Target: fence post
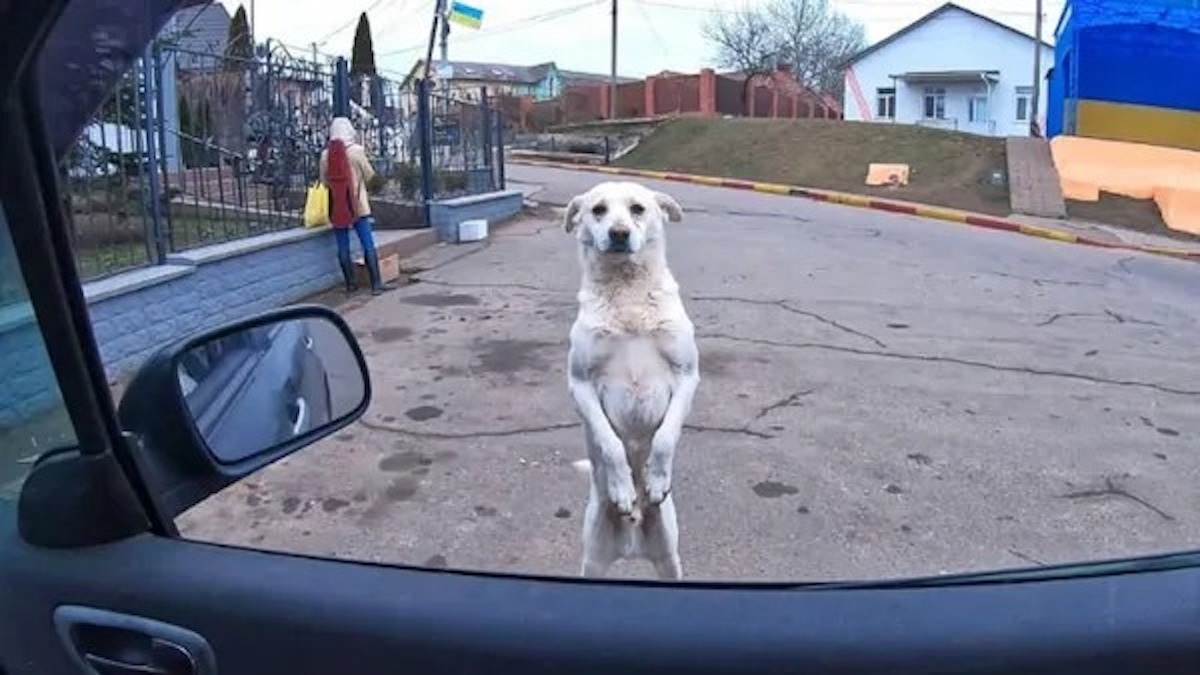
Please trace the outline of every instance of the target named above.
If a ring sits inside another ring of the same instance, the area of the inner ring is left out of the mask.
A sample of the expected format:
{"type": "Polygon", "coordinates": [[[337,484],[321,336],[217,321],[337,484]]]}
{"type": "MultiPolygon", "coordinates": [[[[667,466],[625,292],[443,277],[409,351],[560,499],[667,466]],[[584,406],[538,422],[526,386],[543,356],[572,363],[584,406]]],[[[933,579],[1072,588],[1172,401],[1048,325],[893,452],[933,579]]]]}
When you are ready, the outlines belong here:
{"type": "MultiPolygon", "coordinates": [[[[160,226],[156,232],[156,243],[160,261],[165,257],[164,252],[168,247],[173,230],[170,204],[171,192],[169,173],[172,157],[167,145],[167,120],[173,120],[178,134],[178,96],[173,94],[170,104],[175,107],[168,110],[164,88],[163,70],[164,66],[162,49],[158,40],[153,40],[153,51],[154,96],[156,116],[155,130],[156,138],[147,140],[150,146],[157,140],[162,155],[158,158],[157,169],[161,170],[164,218],[160,220],[160,226]]],[[[152,165],[151,172],[155,171],[156,167],[152,165]]]]}
{"type": "Polygon", "coordinates": [[[163,239],[164,229],[163,224],[162,193],[159,181],[156,141],[156,128],[160,121],[155,105],[154,86],[158,65],[155,59],[154,44],[146,46],[143,53],[142,84],[141,94],[143,111],[143,133],[145,134],[146,166],[139,168],[147,184],[149,195],[149,211],[151,219],[151,235],[154,245],[157,263],[161,264],[167,256],[163,239]]]}
{"type": "Polygon", "coordinates": [[[429,227],[433,226],[431,215],[431,205],[434,195],[434,177],[432,153],[432,145],[433,137],[430,100],[429,81],[424,78],[417,80],[419,141],[421,170],[422,198],[425,225],[429,227]]]}
{"type": "Polygon", "coordinates": [[[498,190],[506,190],[506,178],[505,165],[506,161],[504,147],[504,122],[503,115],[497,110],[495,114],[496,124],[496,129],[495,142],[497,154],[496,161],[498,168],[498,190]]]}
{"type": "Polygon", "coordinates": [[[387,125],[385,119],[386,106],[384,99],[384,81],[379,75],[371,78],[371,97],[378,131],[379,155],[383,164],[382,173],[389,178],[392,174],[393,159],[387,143],[387,125]]]}
{"type": "Polygon", "coordinates": [[[489,180],[489,190],[495,190],[495,179],[493,157],[492,135],[491,131],[492,123],[491,108],[489,103],[487,86],[483,86],[480,90],[480,96],[481,128],[483,152],[482,151],[484,168],[488,170],[489,180]]]}
{"type": "Polygon", "coordinates": [[[345,57],[339,57],[336,61],[333,88],[333,93],[334,115],[341,117],[349,117],[349,77],[347,63],[345,57]]]}

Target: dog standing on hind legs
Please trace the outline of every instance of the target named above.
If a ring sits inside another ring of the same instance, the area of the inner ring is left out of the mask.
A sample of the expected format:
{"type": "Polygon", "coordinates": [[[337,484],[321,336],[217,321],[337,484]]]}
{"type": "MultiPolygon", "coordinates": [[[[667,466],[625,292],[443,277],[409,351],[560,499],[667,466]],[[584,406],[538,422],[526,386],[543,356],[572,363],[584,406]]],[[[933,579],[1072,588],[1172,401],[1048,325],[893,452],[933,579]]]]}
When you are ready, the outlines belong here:
{"type": "Polygon", "coordinates": [[[666,260],[664,223],[682,220],[682,208],[669,196],[632,182],[605,182],[572,199],[565,210],[565,229],[576,234],[582,273],[578,315],[569,335],[568,388],[584,424],[588,461],[575,463],[592,475],[589,499],[584,515],[582,575],[601,577],[618,558],[648,558],[662,579],[682,579],[676,512],[671,492],[674,455],[700,379],[695,333],[666,260]]]}

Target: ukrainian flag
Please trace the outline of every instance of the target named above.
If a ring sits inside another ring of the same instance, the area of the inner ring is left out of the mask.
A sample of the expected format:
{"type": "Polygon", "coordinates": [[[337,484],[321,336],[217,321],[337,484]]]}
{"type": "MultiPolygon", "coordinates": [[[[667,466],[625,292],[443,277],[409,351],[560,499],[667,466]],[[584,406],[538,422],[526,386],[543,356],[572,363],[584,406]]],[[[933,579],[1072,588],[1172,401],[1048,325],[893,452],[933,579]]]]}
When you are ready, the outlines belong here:
{"type": "Polygon", "coordinates": [[[454,0],[451,4],[448,16],[448,20],[466,27],[474,29],[480,29],[482,24],[483,10],[465,4],[454,0]]]}

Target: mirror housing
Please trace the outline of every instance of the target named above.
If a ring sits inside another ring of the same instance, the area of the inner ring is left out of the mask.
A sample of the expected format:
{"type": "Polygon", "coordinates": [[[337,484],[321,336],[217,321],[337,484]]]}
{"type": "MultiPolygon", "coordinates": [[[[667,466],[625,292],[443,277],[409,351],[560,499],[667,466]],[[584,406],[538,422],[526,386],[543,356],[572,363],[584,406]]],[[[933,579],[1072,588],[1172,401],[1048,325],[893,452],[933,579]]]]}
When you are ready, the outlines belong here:
{"type": "Polygon", "coordinates": [[[164,518],[172,518],[236,481],[358,420],[368,407],[371,395],[369,374],[363,353],[347,324],[336,312],[322,306],[298,305],[264,313],[188,337],[159,349],[139,370],[127,388],[118,408],[118,420],[129,441],[130,451],[147,483],[147,489],[164,518]],[[292,327],[321,325],[323,343],[346,351],[338,356],[343,371],[356,368],[361,379],[351,382],[351,393],[340,397],[341,402],[335,414],[318,415],[314,422],[311,410],[323,406],[286,397],[302,405],[289,407],[284,426],[292,428],[292,433],[258,432],[270,425],[241,426],[258,434],[255,438],[239,444],[228,441],[239,437],[238,429],[218,435],[213,432],[212,409],[223,406],[217,414],[237,416],[250,398],[240,393],[257,386],[277,393],[280,366],[262,367],[267,350],[299,354],[313,347],[312,339],[292,327]],[[194,356],[233,343],[239,346],[239,355],[249,352],[241,347],[252,342],[254,358],[240,357],[228,374],[212,368],[216,382],[204,379],[209,392],[201,392],[193,378],[185,373],[197,374],[194,356]],[[208,403],[214,393],[222,398],[219,404],[208,403]],[[274,379],[262,385],[264,371],[274,379]]]}

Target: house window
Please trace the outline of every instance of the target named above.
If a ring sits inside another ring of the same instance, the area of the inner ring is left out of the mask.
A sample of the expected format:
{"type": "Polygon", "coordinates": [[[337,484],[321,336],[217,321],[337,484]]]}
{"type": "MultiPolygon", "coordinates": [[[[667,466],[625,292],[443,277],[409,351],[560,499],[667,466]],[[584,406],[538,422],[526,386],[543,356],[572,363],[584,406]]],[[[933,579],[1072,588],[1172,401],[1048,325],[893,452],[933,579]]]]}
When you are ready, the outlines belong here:
{"type": "Polygon", "coordinates": [[[975,123],[981,123],[989,121],[988,106],[988,96],[974,95],[969,100],[969,121],[975,123]]]}
{"type": "Polygon", "coordinates": [[[1017,122],[1025,122],[1029,121],[1033,88],[1031,87],[1017,87],[1015,104],[1016,118],[1017,122]]]}
{"type": "Polygon", "coordinates": [[[896,94],[894,88],[879,88],[877,91],[877,108],[876,117],[880,119],[895,119],[895,114],[896,94]]]}
{"type": "Polygon", "coordinates": [[[926,87],[924,91],[924,117],[928,119],[945,119],[945,106],[946,90],[943,88],[926,87]]]}

